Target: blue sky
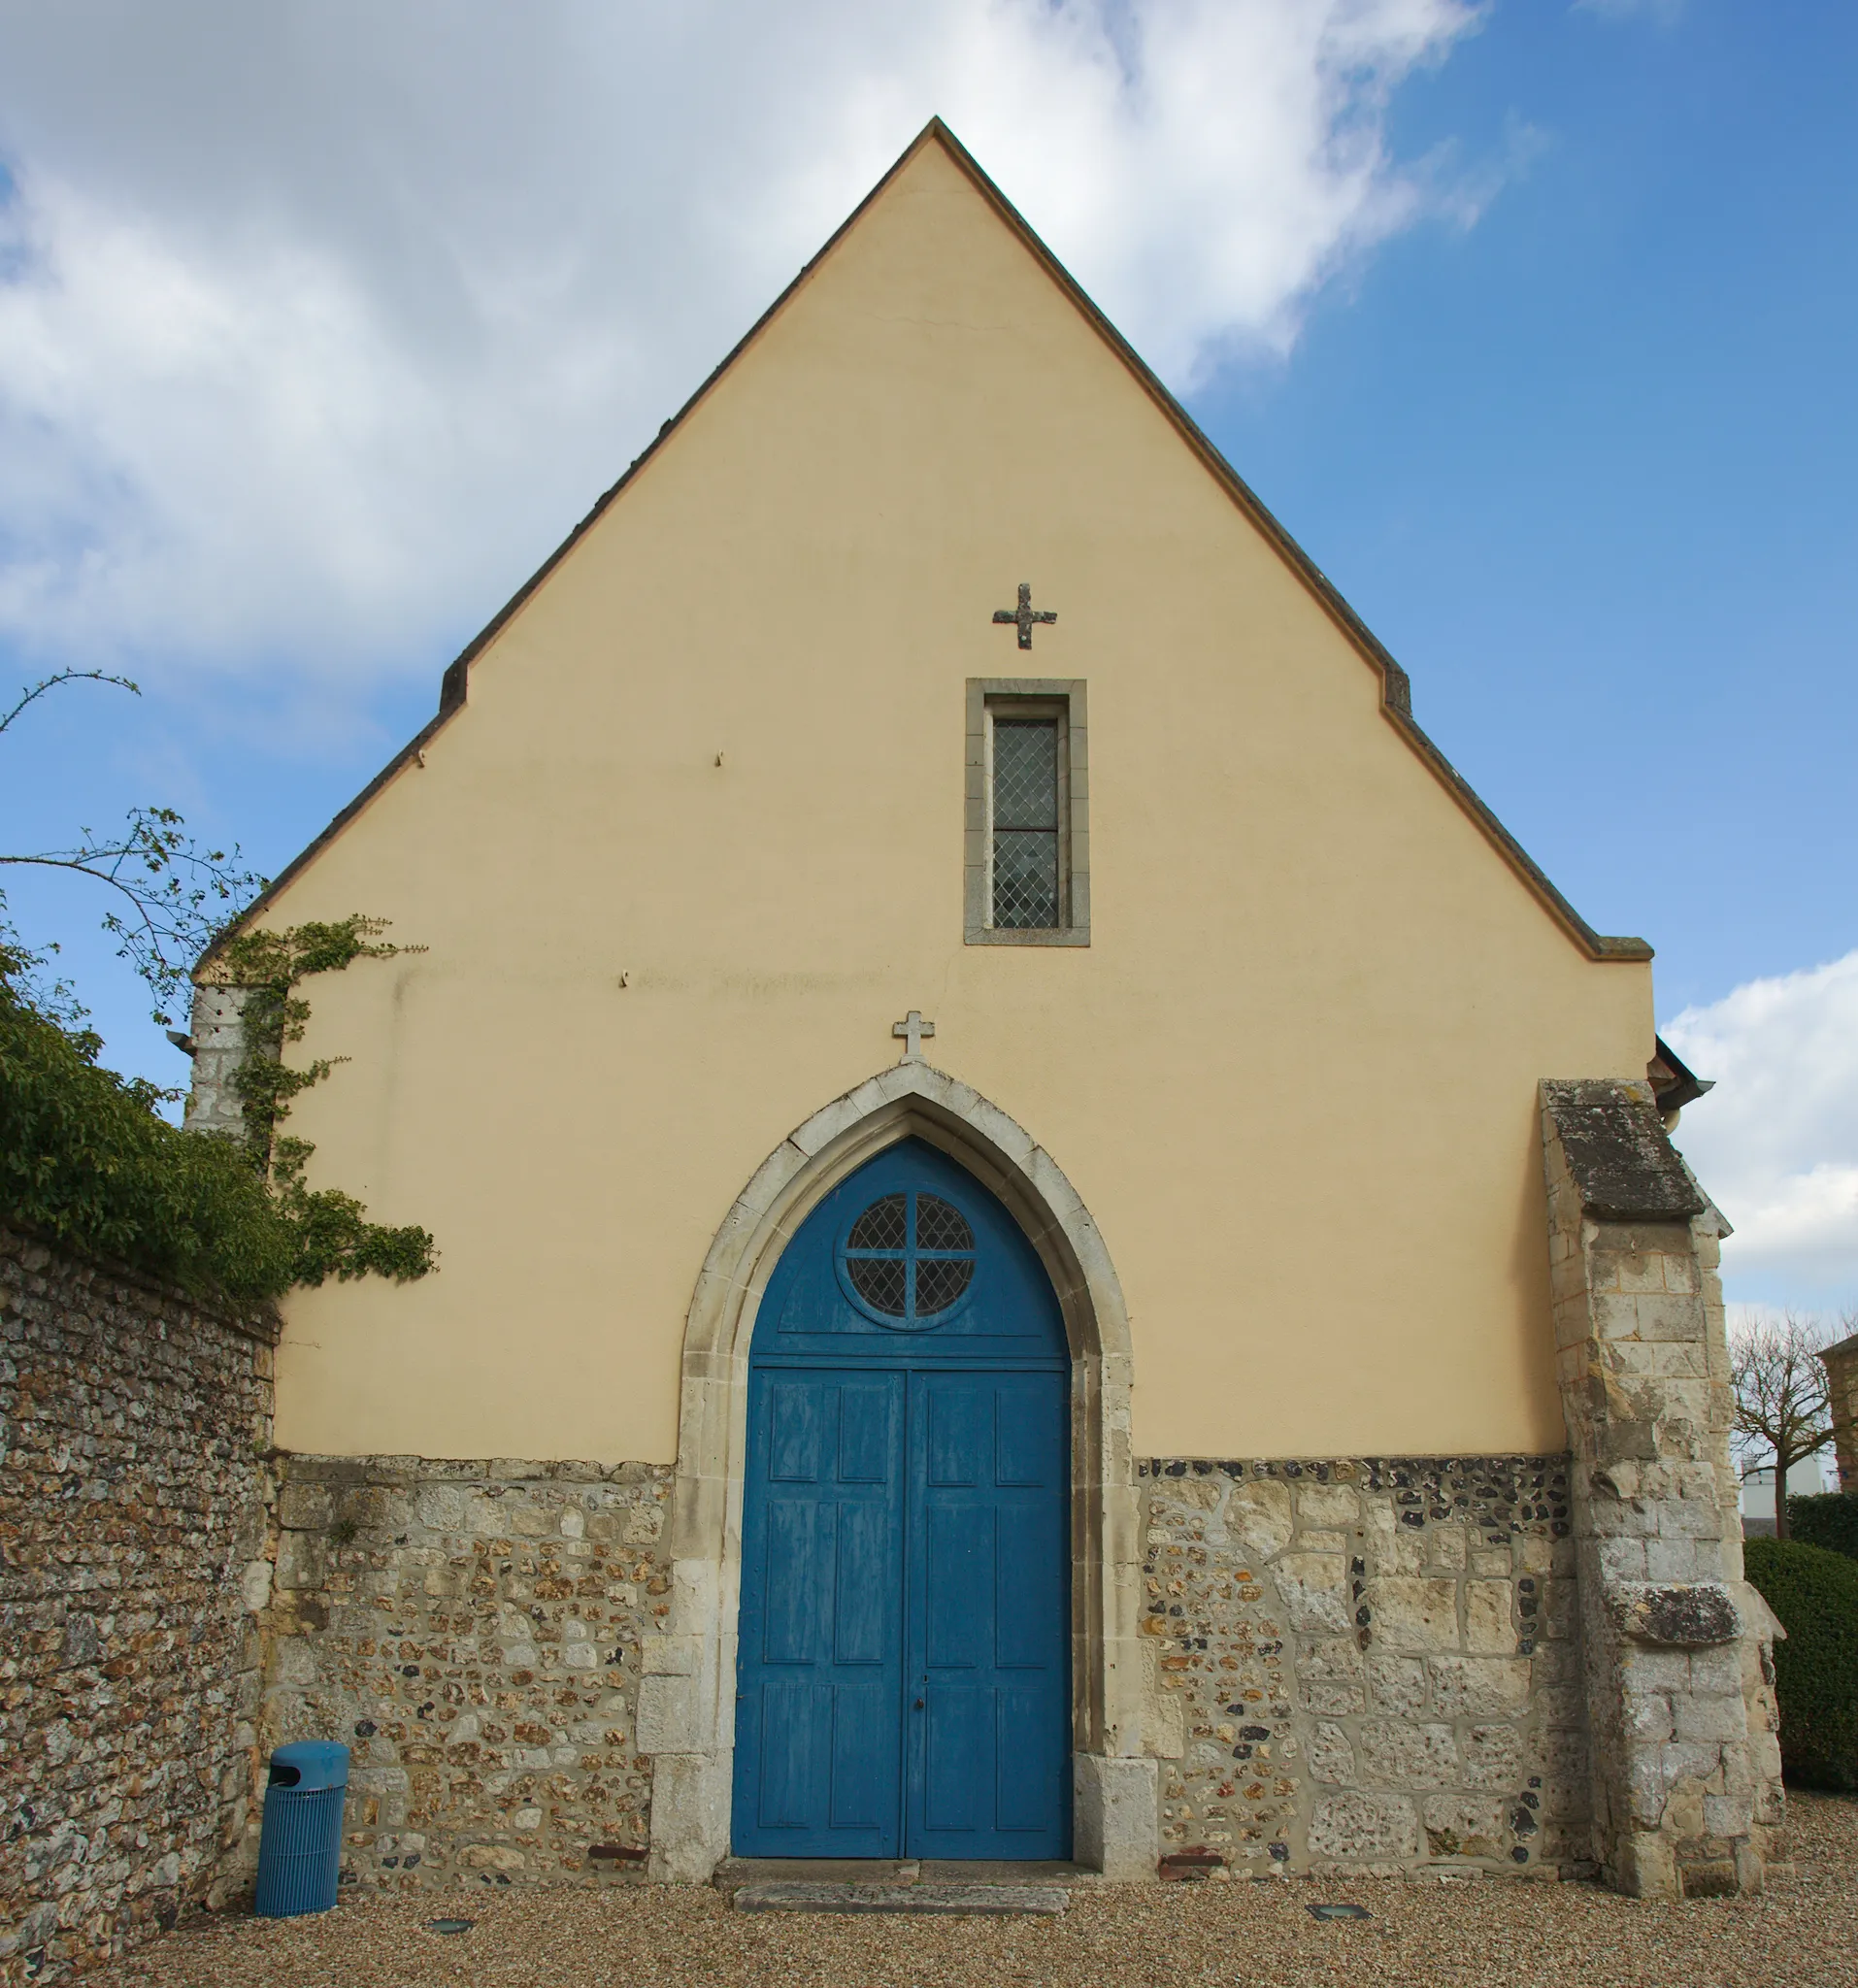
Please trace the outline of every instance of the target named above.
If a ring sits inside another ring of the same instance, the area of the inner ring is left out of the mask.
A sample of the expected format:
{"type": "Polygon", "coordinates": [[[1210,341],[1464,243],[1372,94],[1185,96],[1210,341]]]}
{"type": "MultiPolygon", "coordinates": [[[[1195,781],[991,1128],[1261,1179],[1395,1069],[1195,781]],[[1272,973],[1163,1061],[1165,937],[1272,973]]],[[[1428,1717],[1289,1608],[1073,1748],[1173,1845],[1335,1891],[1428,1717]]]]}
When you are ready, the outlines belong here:
{"type": "MultiPolygon", "coordinates": [[[[158,40],[108,0],[0,17],[0,686],[65,662],[126,669],[146,697],[79,686],[3,748],[0,841],[40,847],[159,797],[275,870],[431,712],[440,672],[936,108],[953,123],[1411,673],[1418,717],[1593,924],[1655,943],[1660,1017],[1725,1080],[1679,1137],[1744,1234],[1727,1257],[1735,1296],[1831,1307],[1858,1300],[1858,997],[1851,756],[1858,726],[1855,310],[1858,305],[1858,9],[1821,4],[1468,5],[1456,0],[980,8],[967,0],[899,10],[796,3],[783,45],[736,51],[726,7],[696,8],[674,30],[647,8],[549,5],[518,52],[494,14],[439,51],[361,7],[280,7],[258,23],[209,0],[178,0],[158,40]],[[651,74],[702,54],[713,96],[685,129],[652,105],[651,74]],[[974,83],[977,48],[1008,79],[1037,63],[1050,87],[1030,127],[1021,93],[974,83]],[[457,150],[473,91],[498,100],[513,137],[457,150]]],[[[119,1066],[182,1080],[82,891],[5,878],[26,936],[57,938],[119,1066]]]]}
{"type": "Polygon", "coordinates": [[[1210,430],[1414,675],[1417,714],[1592,923],[1654,941],[1661,1013],[1718,998],[1742,979],[1831,960],[1858,944],[1852,754],[1858,735],[1858,512],[1850,467],[1858,441],[1858,136],[1849,109],[1858,81],[1858,9],[1693,3],[1622,15],[1502,6],[1437,72],[1410,81],[1394,104],[1393,140],[1407,153],[1446,144],[1517,161],[1474,227],[1420,226],[1383,247],[1353,282],[1322,296],[1287,366],[1219,379],[1196,403],[1210,430]]]}

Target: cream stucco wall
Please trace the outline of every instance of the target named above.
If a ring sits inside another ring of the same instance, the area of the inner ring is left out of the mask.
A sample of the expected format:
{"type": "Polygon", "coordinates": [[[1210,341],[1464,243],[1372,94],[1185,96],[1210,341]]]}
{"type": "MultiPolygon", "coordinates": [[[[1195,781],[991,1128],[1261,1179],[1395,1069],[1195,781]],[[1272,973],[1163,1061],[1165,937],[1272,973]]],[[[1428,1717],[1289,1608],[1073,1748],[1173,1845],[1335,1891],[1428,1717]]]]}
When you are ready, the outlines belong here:
{"type": "Polygon", "coordinates": [[[306,1451],[673,1459],[683,1314],[713,1230],[759,1161],[807,1114],[896,1057],[890,1023],[915,1006],[937,1022],[932,1059],[999,1104],[1051,1151],[1092,1209],[1123,1283],[1134,1327],[1138,1451],[1220,1455],[1553,1450],[1565,1441],[1552,1365],[1535,1087],[1543,1076],[1642,1076],[1652,1041],[1649,969],[1586,959],[1383,716],[1373,669],[955,163],[926,144],[471,668],[468,704],[277,897],[271,923],[369,911],[426,951],[317,980],[306,1053],[351,1057],[297,1105],[293,1128],[318,1144],[315,1176],[437,1233],[443,1272],[407,1288],[370,1280],[292,1296],[279,1368],[278,1441],[306,1451]],[[979,948],[961,943],[964,680],[1028,672],[1088,679],[1093,940],[1087,949],[979,948]],[[989,617],[1024,578],[1060,617],[1028,659],[989,617]]]}

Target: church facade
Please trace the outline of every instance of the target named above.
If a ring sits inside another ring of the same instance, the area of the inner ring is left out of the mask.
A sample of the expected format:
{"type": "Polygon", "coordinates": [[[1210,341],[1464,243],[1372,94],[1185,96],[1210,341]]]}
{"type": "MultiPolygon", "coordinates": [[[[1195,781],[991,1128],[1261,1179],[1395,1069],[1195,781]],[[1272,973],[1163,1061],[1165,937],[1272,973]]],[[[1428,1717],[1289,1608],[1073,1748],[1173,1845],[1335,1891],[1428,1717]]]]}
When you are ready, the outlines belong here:
{"type": "MultiPolygon", "coordinates": [[[[294,1110],[322,1177],[438,1238],[439,1275],[293,1292],[278,1355],[274,1524],[247,1588],[267,1651],[261,1742],[328,1736],[354,1749],[348,1856],[371,1882],[706,1879],[726,1856],[1065,1859],[1124,1878],[1174,1869],[1587,1872],[1649,1893],[1756,1886],[1780,1813],[1765,1609],[1741,1580],[1714,1253],[1722,1223],[1665,1138],[1688,1076],[1658,1057],[1647,945],[1592,932],[1414,724],[1404,674],[940,123],[933,125],[537,576],[447,673],[438,716],[247,915],[276,927],[364,912],[412,949],[318,981],[304,1055],[346,1058],[294,1110]]],[[[191,1124],[227,1126],[241,996],[203,968],[191,1124]]]]}

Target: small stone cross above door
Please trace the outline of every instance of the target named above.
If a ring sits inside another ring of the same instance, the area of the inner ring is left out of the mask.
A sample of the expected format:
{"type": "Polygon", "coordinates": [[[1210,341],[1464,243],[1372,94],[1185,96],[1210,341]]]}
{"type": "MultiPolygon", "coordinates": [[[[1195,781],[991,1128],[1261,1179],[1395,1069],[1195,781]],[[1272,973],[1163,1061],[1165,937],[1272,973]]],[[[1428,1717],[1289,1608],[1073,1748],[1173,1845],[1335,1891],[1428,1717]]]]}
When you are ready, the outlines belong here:
{"type": "Polygon", "coordinates": [[[905,1019],[893,1023],[892,1031],[893,1037],[905,1039],[907,1046],[900,1062],[923,1061],[920,1044],[924,1038],[934,1038],[936,1030],[934,1021],[925,1021],[919,1011],[911,1010],[905,1019]]]}
{"type": "Polygon", "coordinates": [[[1055,611],[1034,611],[1030,604],[1030,583],[1020,582],[1017,589],[1017,605],[1015,609],[993,611],[993,623],[1017,625],[1017,647],[1029,650],[1032,646],[1032,631],[1035,624],[1054,624],[1057,617],[1055,611]]]}

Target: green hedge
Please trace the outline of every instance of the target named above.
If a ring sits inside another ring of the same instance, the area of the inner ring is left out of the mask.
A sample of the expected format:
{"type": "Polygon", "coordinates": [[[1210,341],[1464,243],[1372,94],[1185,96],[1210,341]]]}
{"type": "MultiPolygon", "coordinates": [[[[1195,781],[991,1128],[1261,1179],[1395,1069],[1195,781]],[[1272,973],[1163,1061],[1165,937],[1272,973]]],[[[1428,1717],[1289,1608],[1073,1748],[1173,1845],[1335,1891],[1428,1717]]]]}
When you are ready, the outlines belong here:
{"type": "Polygon", "coordinates": [[[291,1286],[376,1273],[402,1279],[423,1276],[433,1267],[433,1238],[421,1228],[371,1225],[360,1203],[337,1190],[310,1191],[301,1178],[308,1146],[282,1141],[272,1175],[245,1143],[182,1132],[159,1116],[160,1090],[97,1066],[100,1040],[88,1030],[66,1029],[33,1006],[18,983],[27,960],[0,944],[0,1216],[83,1254],[116,1259],[188,1290],[247,1300],[278,1295],[291,1286]]]}
{"type": "Polygon", "coordinates": [[[1806,1785],[1845,1791],[1858,1786],[1858,1562],[1796,1540],[1756,1539],[1744,1541],[1745,1572],[1788,1633],[1775,1647],[1782,1760],[1787,1778],[1806,1785]]]}
{"type": "Polygon", "coordinates": [[[97,1066],[98,1039],[88,1032],[67,1032],[27,1005],[8,978],[0,974],[0,1213],[79,1252],[117,1259],[184,1288],[251,1298],[275,1294],[288,1286],[295,1246],[290,1225],[275,1207],[260,1171],[244,1147],[228,1140],[186,1135],[157,1115],[158,1092],[97,1066]]]}
{"type": "Polygon", "coordinates": [[[1787,1511],[1790,1538],[1858,1560],[1858,1493],[1831,1493],[1788,1497],[1787,1511]]]}

